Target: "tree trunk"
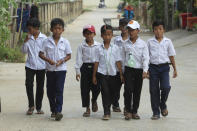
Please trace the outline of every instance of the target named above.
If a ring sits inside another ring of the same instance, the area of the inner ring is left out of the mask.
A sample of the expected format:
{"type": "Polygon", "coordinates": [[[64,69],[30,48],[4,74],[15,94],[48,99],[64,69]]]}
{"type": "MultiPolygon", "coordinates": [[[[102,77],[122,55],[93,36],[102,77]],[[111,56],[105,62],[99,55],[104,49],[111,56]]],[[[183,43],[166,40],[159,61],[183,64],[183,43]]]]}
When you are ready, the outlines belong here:
{"type": "Polygon", "coordinates": [[[164,14],[165,12],[164,16],[166,28],[167,31],[169,27],[168,13],[168,0],[163,1],[165,2],[164,5],[164,14]]]}

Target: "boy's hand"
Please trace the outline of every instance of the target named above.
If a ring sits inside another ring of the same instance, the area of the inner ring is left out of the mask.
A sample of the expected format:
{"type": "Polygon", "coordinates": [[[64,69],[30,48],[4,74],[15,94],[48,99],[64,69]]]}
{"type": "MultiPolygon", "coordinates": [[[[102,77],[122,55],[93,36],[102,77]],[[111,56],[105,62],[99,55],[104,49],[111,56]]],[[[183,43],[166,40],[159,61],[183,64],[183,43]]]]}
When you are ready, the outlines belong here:
{"type": "Polygon", "coordinates": [[[120,78],[122,83],[125,83],[123,75],[121,73],[120,78]]]}
{"type": "Polygon", "coordinates": [[[56,64],[53,60],[49,60],[48,63],[51,65],[55,65],[56,64]]]}
{"type": "Polygon", "coordinates": [[[176,78],[177,76],[177,71],[175,69],[173,73],[173,78],[176,78]]]}
{"type": "Polygon", "coordinates": [[[142,77],[143,79],[147,78],[147,72],[143,72],[142,77]]]}
{"type": "Polygon", "coordinates": [[[150,77],[149,72],[148,70],[146,78],[149,79],[150,77]]]}
{"type": "Polygon", "coordinates": [[[25,44],[30,38],[30,34],[27,34],[25,39],[24,42],[25,44]]]}
{"type": "Polygon", "coordinates": [[[80,74],[77,74],[76,76],[76,80],[79,81],[80,79],[80,74]]]}
{"type": "Polygon", "coordinates": [[[97,81],[96,76],[93,76],[93,84],[96,85],[97,85],[97,81]]]}
{"type": "Polygon", "coordinates": [[[61,66],[59,65],[63,64],[64,61],[62,60],[58,60],[56,64],[56,66],[61,66]]]}

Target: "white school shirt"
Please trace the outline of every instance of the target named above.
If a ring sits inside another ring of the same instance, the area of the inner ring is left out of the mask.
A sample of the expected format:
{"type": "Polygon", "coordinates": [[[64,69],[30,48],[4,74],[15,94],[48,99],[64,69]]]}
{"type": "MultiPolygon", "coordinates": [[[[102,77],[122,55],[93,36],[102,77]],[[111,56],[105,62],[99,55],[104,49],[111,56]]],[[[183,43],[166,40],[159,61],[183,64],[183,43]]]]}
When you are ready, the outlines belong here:
{"type": "Polygon", "coordinates": [[[153,38],[149,39],[147,43],[148,43],[149,52],[150,58],[150,62],[151,64],[155,64],[157,65],[159,64],[170,63],[169,55],[170,56],[175,56],[176,54],[174,47],[171,40],[165,37],[164,37],[160,43],[156,39],[155,37],[151,37],[153,38]]]}
{"type": "MultiPolygon", "coordinates": [[[[118,46],[120,51],[120,55],[122,60],[121,59],[122,70],[124,73],[124,68],[125,64],[124,66],[125,61],[124,63],[125,59],[125,54],[123,49],[123,45],[130,39],[123,40],[122,37],[123,36],[116,36],[114,40],[114,44],[118,46]]],[[[118,70],[118,69],[117,68],[117,70],[118,70]]]]}
{"type": "Polygon", "coordinates": [[[116,66],[116,62],[121,61],[121,58],[119,49],[115,44],[111,43],[110,44],[110,45],[108,49],[107,50],[104,46],[104,44],[102,44],[97,48],[96,53],[96,58],[95,62],[99,62],[98,68],[98,72],[104,75],[106,75],[115,76],[117,73],[116,66]]]}
{"type": "Polygon", "coordinates": [[[134,59],[136,64],[134,68],[139,69],[143,69],[144,72],[147,72],[149,67],[148,64],[149,66],[149,56],[148,47],[146,43],[140,38],[138,36],[138,38],[135,43],[132,43],[132,41],[130,41],[130,39],[126,42],[123,48],[125,55],[125,66],[126,66],[130,67],[128,65],[128,61],[130,57],[130,55],[131,53],[134,59]]]}
{"type": "Polygon", "coordinates": [[[77,51],[76,62],[75,66],[76,74],[80,74],[80,69],[83,63],[95,63],[95,56],[96,58],[95,53],[96,49],[100,44],[101,46],[101,44],[95,41],[94,41],[93,45],[89,46],[86,42],[85,39],[78,47],[77,51]]]}
{"type": "MultiPolygon", "coordinates": [[[[49,37],[44,41],[43,48],[41,51],[44,52],[46,57],[52,60],[56,63],[59,59],[60,60],[64,59],[67,55],[72,53],[69,41],[66,39],[62,37],[60,37],[60,38],[57,45],[55,43],[53,37],[49,37]]],[[[47,61],[46,63],[46,69],[49,71],[65,71],[67,70],[66,63],[67,62],[65,62],[59,66],[57,68],[56,65],[50,65],[47,61]]]]}
{"type": "Polygon", "coordinates": [[[23,45],[21,49],[21,50],[23,53],[27,53],[28,57],[27,56],[26,64],[25,66],[31,69],[36,70],[42,70],[46,68],[45,61],[40,58],[39,56],[39,52],[42,48],[43,46],[43,41],[47,38],[44,34],[40,33],[39,32],[38,38],[35,40],[33,35],[31,35],[29,40],[25,43],[23,45]]]}

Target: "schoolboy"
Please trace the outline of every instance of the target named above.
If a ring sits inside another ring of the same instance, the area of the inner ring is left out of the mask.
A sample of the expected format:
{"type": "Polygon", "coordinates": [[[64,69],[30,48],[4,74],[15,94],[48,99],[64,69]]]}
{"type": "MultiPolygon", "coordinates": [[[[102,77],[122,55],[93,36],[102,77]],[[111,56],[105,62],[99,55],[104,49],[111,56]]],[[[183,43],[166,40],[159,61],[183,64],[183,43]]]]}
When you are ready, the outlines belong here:
{"type": "Polygon", "coordinates": [[[93,112],[97,112],[98,108],[97,103],[97,98],[100,92],[100,88],[98,85],[94,85],[92,82],[93,69],[95,61],[95,54],[96,48],[101,44],[94,40],[94,38],[96,34],[95,27],[92,25],[88,25],[90,24],[83,26],[83,35],[85,38],[85,39],[79,46],[77,50],[77,54],[75,67],[76,73],[76,79],[78,82],[80,78],[81,98],[82,100],[82,107],[85,107],[86,109],[86,110],[83,114],[84,117],[89,117],[90,115],[90,90],[92,93],[92,100],[91,98],[92,106],[92,110],[93,112]]]}
{"type": "Polygon", "coordinates": [[[126,42],[123,48],[124,48],[125,56],[125,70],[124,74],[125,82],[125,93],[124,97],[125,101],[125,109],[127,113],[125,115],[125,119],[128,120],[132,118],[133,119],[140,119],[140,116],[138,115],[138,111],[140,100],[141,92],[143,81],[143,79],[147,77],[148,66],[149,60],[149,54],[147,45],[138,35],[138,34],[140,30],[140,26],[138,22],[133,20],[132,20],[128,23],[127,27],[129,36],[129,41],[126,42]]]}
{"type": "Polygon", "coordinates": [[[177,77],[177,73],[175,61],[174,56],[176,55],[174,47],[171,40],[168,38],[164,36],[165,27],[164,22],[160,21],[155,21],[152,26],[155,36],[152,38],[148,40],[148,45],[150,57],[149,75],[150,77],[149,85],[150,87],[151,105],[153,113],[153,115],[150,119],[156,120],[160,118],[160,114],[161,112],[162,116],[167,116],[168,114],[167,106],[166,104],[169,93],[171,88],[170,83],[169,75],[170,69],[170,62],[172,65],[174,70],[173,74],[173,78],[177,77]]]}
{"type": "Polygon", "coordinates": [[[32,18],[27,21],[28,34],[21,49],[23,53],[27,53],[27,59],[25,67],[26,75],[25,86],[26,84],[26,91],[28,99],[29,107],[28,111],[25,113],[28,115],[32,115],[35,107],[34,102],[34,96],[33,89],[34,77],[36,74],[36,97],[35,101],[36,106],[37,114],[43,114],[45,113],[41,110],[42,106],[42,103],[44,91],[45,70],[46,64],[45,66],[45,61],[39,58],[38,54],[43,45],[43,41],[47,38],[44,34],[41,33],[39,29],[40,25],[40,21],[36,18],[32,18]]]}
{"type": "Polygon", "coordinates": [[[39,55],[42,59],[46,61],[46,65],[47,73],[46,72],[47,80],[47,95],[49,100],[51,112],[52,112],[51,117],[55,117],[55,120],[60,121],[64,115],[60,112],[62,112],[63,98],[63,94],[65,79],[67,70],[66,66],[66,62],[71,58],[71,53],[72,53],[69,41],[61,36],[64,30],[64,22],[62,19],[58,18],[54,18],[51,22],[51,31],[53,35],[47,38],[44,42],[43,48],[39,54],[39,55]]]}
{"type": "Polygon", "coordinates": [[[104,111],[103,121],[104,120],[108,120],[110,119],[111,111],[110,112],[111,105],[113,101],[114,95],[113,89],[116,85],[115,84],[116,77],[115,77],[117,73],[116,67],[116,65],[120,73],[120,77],[123,82],[123,78],[121,64],[121,59],[118,47],[114,44],[111,41],[111,40],[113,36],[113,30],[111,26],[109,25],[103,25],[101,28],[101,36],[103,39],[103,44],[99,46],[99,47],[96,51],[96,57],[94,66],[93,77],[93,83],[96,84],[97,84],[97,79],[96,74],[98,70],[98,83],[100,84],[101,88],[102,100],[104,111]]]}
{"type": "MultiPolygon", "coordinates": [[[[114,44],[118,46],[120,51],[121,58],[122,60],[121,59],[122,70],[124,73],[124,57],[123,46],[125,43],[125,42],[129,40],[128,37],[128,30],[126,29],[127,23],[128,25],[129,20],[125,18],[123,18],[119,20],[119,28],[121,32],[121,35],[120,36],[116,36],[114,40],[114,44]]],[[[120,105],[119,107],[120,92],[122,84],[120,77],[120,74],[118,70],[116,77],[117,81],[116,79],[116,88],[113,88],[115,93],[115,95],[113,96],[115,96],[114,100],[112,104],[113,105],[112,107],[114,112],[121,112],[120,105]]],[[[125,110],[124,111],[125,113],[125,110]]]]}

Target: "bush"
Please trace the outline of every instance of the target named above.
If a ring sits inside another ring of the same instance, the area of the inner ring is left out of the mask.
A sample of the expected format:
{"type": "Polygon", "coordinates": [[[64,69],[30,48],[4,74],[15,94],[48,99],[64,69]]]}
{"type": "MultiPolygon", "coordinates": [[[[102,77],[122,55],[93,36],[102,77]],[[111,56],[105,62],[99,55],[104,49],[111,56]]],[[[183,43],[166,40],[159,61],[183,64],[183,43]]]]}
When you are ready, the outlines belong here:
{"type": "Polygon", "coordinates": [[[9,62],[14,62],[21,63],[25,61],[25,55],[22,53],[21,52],[19,47],[13,48],[15,49],[7,47],[3,45],[0,45],[0,61],[9,62]]]}

